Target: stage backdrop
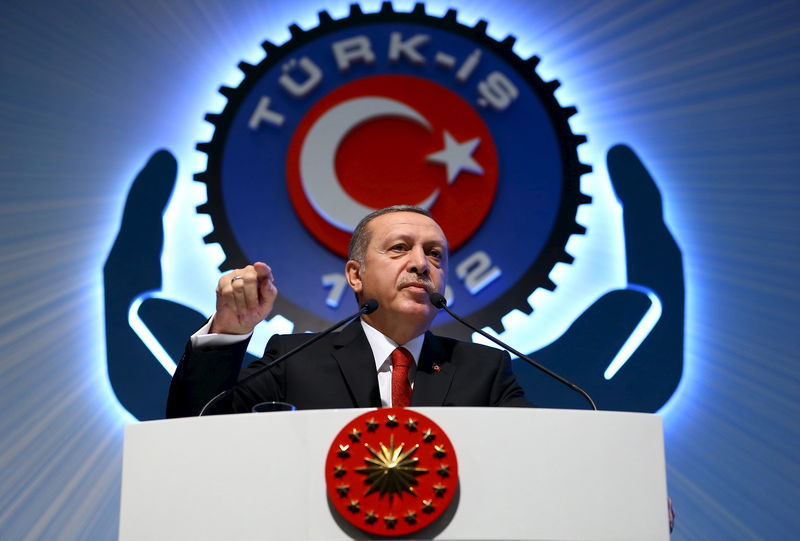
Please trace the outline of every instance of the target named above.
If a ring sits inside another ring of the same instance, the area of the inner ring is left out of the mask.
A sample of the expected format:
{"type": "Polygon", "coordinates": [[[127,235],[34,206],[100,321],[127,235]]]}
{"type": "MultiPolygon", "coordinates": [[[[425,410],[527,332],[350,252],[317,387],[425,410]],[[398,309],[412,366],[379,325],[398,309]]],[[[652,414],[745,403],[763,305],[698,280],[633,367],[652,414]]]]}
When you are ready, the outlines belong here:
{"type": "MultiPolygon", "coordinates": [[[[675,539],[788,539],[800,535],[796,506],[799,485],[798,436],[798,195],[794,128],[800,116],[800,7],[794,2],[486,2],[365,3],[354,9],[341,2],[248,1],[136,4],[118,2],[22,3],[7,4],[2,23],[2,315],[0,377],[0,537],[11,539],[108,539],[117,535],[122,431],[126,423],[161,417],[166,387],[187,335],[213,311],[213,290],[220,273],[253,260],[266,259],[276,271],[281,298],[271,319],[259,326],[249,351],[255,355],[272,333],[318,329],[355,309],[341,277],[345,240],[360,215],[400,199],[429,207],[452,241],[449,299],[453,308],[588,389],[602,409],[657,412],[664,417],[669,489],[679,514],[675,539]]],[[[514,361],[530,399],[545,407],[586,407],[582,400],[514,361]]],[[[443,334],[474,338],[440,314],[434,327],[443,334]]]]}

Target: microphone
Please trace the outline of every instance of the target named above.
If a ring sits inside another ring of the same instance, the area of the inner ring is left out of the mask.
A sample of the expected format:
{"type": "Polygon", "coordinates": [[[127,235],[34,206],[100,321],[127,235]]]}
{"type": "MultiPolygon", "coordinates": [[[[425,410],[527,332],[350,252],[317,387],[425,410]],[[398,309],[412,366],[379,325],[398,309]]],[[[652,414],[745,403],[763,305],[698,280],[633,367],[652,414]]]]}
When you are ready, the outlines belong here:
{"type": "Polygon", "coordinates": [[[579,387],[518,351],[507,344],[474,326],[458,316],[447,307],[447,301],[444,296],[434,291],[429,297],[432,305],[437,308],[444,310],[453,318],[464,325],[502,347],[504,349],[513,353],[526,362],[582,395],[590,404],[592,409],[596,411],[597,407],[588,393],[579,387]]]}
{"type": "Polygon", "coordinates": [[[230,395],[238,387],[242,384],[259,375],[321,339],[342,326],[350,322],[363,314],[369,314],[378,309],[380,303],[375,299],[369,299],[361,305],[359,311],[347,317],[321,332],[315,335],[310,339],[272,361],[246,377],[236,382],[233,386],[226,390],[221,392],[215,396],[205,404],[197,416],[203,416],[206,410],[216,402],[230,395]]]}

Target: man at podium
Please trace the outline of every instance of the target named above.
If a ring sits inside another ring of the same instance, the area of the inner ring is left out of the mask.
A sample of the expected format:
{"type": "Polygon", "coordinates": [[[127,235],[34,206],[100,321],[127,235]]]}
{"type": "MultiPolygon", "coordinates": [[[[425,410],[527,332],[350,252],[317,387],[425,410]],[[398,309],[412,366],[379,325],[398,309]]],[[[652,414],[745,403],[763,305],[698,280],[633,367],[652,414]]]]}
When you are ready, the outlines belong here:
{"type": "MultiPolygon", "coordinates": [[[[365,217],[354,230],[344,275],[361,306],[370,305],[357,321],[295,352],[283,362],[237,386],[232,393],[209,409],[209,413],[250,412],[254,405],[266,401],[288,402],[300,409],[396,406],[530,406],[512,371],[508,353],[494,348],[434,335],[428,330],[438,310],[430,303],[429,294],[445,292],[448,261],[448,243],[443,231],[426,210],[415,206],[399,205],[378,210],[365,217]]],[[[173,377],[167,402],[167,417],[196,416],[210,399],[279,357],[307,342],[314,334],[275,335],[269,340],[263,358],[240,370],[252,329],[270,313],[278,291],[271,268],[261,261],[221,276],[216,291],[216,313],[190,340],[173,377]]]]}

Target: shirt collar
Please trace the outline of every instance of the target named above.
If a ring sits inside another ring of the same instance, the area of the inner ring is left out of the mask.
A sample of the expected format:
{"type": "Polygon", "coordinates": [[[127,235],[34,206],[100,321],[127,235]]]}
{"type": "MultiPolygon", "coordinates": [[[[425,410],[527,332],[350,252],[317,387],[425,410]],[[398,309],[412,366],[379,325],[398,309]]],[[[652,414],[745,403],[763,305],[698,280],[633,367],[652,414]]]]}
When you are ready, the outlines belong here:
{"type": "Polygon", "coordinates": [[[410,352],[416,365],[418,362],[425,336],[423,333],[404,344],[399,345],[394,341],[361,319],[360,321],[374,356],[375,363],[377,372],[381,370],[382,366],[396,348],[402,346],[410,352]]]}

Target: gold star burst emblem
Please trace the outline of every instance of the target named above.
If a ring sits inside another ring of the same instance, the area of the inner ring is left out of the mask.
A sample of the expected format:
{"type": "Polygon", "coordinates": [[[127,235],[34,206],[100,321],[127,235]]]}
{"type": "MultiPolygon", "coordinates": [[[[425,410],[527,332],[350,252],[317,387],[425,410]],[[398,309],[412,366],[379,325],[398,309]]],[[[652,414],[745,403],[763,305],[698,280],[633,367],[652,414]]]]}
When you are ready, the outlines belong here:
{"type": "Polygon", "coordinates": [[[328,501],[345,521],[369,534],[370,540],[375,536],[393,536],[405,539],[418,536],[412,534],[427,528],[440,519],[451,504],[458,491],[458,470],[457,451],[445,432],[434,421],[415,411],[403,408],[384,408],[363,413],[342,427],[329,447],[324,468],[328,501]]]}
{"type": "Polygon", "coordinates": [[[401,495],[404,491],[416,496],[412,485],[417,485],[416,477],[428,472],[427,469],[417,467],[419,459],[412,456],[420,446],[416,445],[404,452],[405,442],[395,447],[393,435],[391,436],[389,447],[380,442],[380,452],[367,445],[365,445],[374,458],[367,457],[363,459],[370,465],[354,469],[359,473],[366,474],[366,483],[371,485],[364,496],[379,491],[381,497],[388,493],[391,500],[395,494],[401,495]]]}

